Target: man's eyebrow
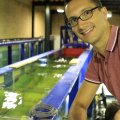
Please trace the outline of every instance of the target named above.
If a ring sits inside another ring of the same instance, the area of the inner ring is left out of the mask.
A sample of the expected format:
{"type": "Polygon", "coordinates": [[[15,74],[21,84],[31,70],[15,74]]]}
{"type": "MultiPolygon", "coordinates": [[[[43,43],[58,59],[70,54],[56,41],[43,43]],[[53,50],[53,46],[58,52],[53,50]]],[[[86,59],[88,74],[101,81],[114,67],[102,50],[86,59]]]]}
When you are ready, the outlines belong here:
{"type": "MultiPolygon", "coordinates": [[[[80,11],[80,15],[81,14],[86,11],[92,9],[94,7],[87,7],[83,9],[80,11]]],[[[72,17],[68,18],[68,20],[75,17],[77,16],[70,16],[72,17]]]]}
{"type": "Polygon", "coordinates": [[[79,12],[81,13],[85,12],[84,11],[92,9],[92,7],[88,7],[83,9],[79,12]]]}

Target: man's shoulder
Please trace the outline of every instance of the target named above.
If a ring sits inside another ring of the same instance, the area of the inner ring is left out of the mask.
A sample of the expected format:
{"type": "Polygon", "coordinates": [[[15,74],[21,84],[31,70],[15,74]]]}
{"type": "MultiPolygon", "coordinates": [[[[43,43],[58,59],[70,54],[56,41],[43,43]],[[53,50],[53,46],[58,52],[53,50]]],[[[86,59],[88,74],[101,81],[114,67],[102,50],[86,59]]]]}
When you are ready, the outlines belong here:
{"type": "Polygon", "coordinates": [[[118,38],[120,44],[120,27],[118,25],[118,38]]]}
{"type": "Polygon", "coordinates": [[[118,26],[118,33],[120,37],[120,26],[118,26]]]}

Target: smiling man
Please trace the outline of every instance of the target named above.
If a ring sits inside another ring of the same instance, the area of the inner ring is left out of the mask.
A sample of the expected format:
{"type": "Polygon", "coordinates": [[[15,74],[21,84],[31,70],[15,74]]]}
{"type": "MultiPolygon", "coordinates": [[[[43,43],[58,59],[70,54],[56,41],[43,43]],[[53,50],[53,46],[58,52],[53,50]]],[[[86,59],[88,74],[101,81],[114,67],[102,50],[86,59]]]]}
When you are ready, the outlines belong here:
{"type": "Polygon", "coordinates": [[[120,31],[118,27],[119,26],[110,25],[110,24],[107,19],[107,9],[100,4],[102,3],[98,0],[72,0],[66,5],[65,10],[65,12],[68,20],[68,24],[72,29],[72,30],[79,38],[85,42],[89,43],[93,46],[94,54],[91,61],[90,61],[86,74],[85,79],[77,94],[69,112],[69,120],[87,120],[87,109],[93,99],[95,94],[101,83],[104,83],[108,89],[116,98],[120,103],[120,73],[119,75],[120,67],[120,31]]]}

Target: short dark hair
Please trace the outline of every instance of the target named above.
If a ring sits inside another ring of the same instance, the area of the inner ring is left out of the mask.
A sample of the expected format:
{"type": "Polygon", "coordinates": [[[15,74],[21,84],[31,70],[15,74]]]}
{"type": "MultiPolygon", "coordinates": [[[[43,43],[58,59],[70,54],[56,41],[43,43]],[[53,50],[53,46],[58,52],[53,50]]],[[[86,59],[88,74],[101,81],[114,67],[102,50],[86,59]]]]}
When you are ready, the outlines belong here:
{"type": "Polygon", "coordinates": [[[100,0],[90,0],[97,6],[102,7],[102,4],[100,0]]]}
{"type": "Polygon", "coordinates": [[[105,120],[113,120],[114,117],[118,110],[120,110],[120,104],[116,102],[112,102],[114,103],[110,103],[107,107],[105,113],[105,120]]]}
{"type": "MultiPolygon", "coordinates": [[[[94,5],[95,3],[97,7],[98,6],[102,7],[102,4],[100,0],[91,0],[92,3],[93,1],[94,5]]],[[[64,0],[64,1],[66,4],[70,2],[71,1],[73,0],[64,0]]]]}
{"type": "Polygon", "coordinates": [[[64,3],[67,4],[72,0],[64,0],[64,3]]]}

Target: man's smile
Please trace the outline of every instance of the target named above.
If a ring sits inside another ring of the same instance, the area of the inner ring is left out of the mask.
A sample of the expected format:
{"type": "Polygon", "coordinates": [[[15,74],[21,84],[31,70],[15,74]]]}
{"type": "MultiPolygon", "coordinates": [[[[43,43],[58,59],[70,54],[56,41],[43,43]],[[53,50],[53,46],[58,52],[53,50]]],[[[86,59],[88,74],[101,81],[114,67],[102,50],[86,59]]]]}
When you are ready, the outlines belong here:
{"type": "Polygon", "coordinates": [[[90,26],[92,27],[89,27],[79,32],[81,33],[79,34],[86,35],[91,32],[94,28],[94,26],[90,26]]]}

